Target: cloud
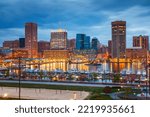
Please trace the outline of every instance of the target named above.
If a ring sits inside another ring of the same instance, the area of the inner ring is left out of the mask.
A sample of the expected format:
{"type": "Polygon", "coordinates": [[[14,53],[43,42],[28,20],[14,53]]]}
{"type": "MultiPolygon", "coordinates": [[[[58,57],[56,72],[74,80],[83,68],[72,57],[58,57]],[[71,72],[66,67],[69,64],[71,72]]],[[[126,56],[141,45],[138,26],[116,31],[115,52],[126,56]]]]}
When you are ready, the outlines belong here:
{"type": "Polygon", "coordinates": [[[4,41],[9,40],[14,40],[18,39],[22,37],[24,37],[24,29],[20,28],[9,28],[1,30],[0,31],[0,45],[2,45],[4,41]]]}
{"type": "Polygon", "coordinates": [[[107,16],[109,21],[122,20],[128,21],[127,22],[127,45],[128,47],[132,45],[132,41],[131,41],[133,36],[135,35],[139,36],[137,35],[149,35],[150,33],[150,21],[149,23],[150,17],[150,9],[149,7],[137,6],[133,6],[129,8],[121,11],[116,12],[110,11],[103,11],[103,14],[107,16]]]}
{"type": "Polygon", "coordinates": [[[133,35],[139,35],[141,34],[146,35],[150,35],[150,0],[131,0],[130,2],[126,1],[114,0],[61,0],[43,0],[39,2],[38,0],[0,0],[0,12],[1,16],[0,21],[0,40],[10,39],[24,36],[24,26],[25,22],[37,22],[39,29],[38,34],[39,32],[39,40],[43,39],[48,40],[50,39],[50,30],[52,29],[63,28],[67,29],[69,38],[73,38],[76,37],[76,33],[84,33],[93,37],[98,37],[101,43],[107,44],[107,42],[111,37],[111,21],[118,20],[127,20],[127,43],[131,46],[131,40],[133,35]]]}

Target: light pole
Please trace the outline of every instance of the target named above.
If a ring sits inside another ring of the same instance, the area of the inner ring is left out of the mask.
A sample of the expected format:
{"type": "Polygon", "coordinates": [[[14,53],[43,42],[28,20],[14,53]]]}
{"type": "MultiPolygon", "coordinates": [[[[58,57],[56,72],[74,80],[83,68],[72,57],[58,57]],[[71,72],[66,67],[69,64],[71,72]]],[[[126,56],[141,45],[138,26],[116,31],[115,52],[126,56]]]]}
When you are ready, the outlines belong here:
{"type": "Polygon", "coordinates": [[[147,81],[148,79],[147,78],[145,79],[146,83],[146,101],[147,99],[147,90],[148,92],[147,87],[147,81]]]}
{"type": "Polygon", "coordinates": [[[79,66],[80,58],[77,58],[77,65],[76,69],[77,67],[77,72],[79,72],[79,66]]]}
{"type": "Polygon", "coordinates": [[[121,76],[120,79],[120,83],[122,83],[123,78],[121,76]]]}
{"type": "Polygon", "coordinates": [[[20,86],[21,82],[21,65],[20,67],[21,62],[21,58],[19,56],[19,101],[21,97],[21,84],[20,86]]]}
{"type": "Polygon", "coordinates": [[[149,82],[149,96],[150,94],[150,69],[148,65],[148,72],[149,72],[148,77],[149,79],[148,78],[149,82]]]}

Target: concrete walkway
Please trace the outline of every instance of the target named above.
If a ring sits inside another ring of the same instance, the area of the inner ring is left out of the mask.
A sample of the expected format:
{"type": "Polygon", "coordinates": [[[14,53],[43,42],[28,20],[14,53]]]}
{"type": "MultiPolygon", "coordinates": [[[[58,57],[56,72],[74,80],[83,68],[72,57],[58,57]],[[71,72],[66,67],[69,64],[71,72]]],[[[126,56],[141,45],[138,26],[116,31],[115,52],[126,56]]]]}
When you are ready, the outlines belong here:
{"type": "Polygon", "coordinates": [[[109,94],[112,99],[115,100],[122,100],[118,97],[118,93],[119,94],[123,92],[115,92],[110,94],[109,94]]]}
{"type": "MultiPolygon", "coordinates": [[[[42,89],[26,88],[21,88],[21,98],[26,99],[30,99],[45,100],[74,100],[74,99],[78,100],[82,100],[86,98],[89,94],[89,92],[80,91],[76,91],[62,90],[58,90],[42,89]]],[[[18,98],[18,95],[19,89],[14,87],[0,87],[0,97],[3,97],[8,98],[6,97],[14,98],[18,98]]]]}

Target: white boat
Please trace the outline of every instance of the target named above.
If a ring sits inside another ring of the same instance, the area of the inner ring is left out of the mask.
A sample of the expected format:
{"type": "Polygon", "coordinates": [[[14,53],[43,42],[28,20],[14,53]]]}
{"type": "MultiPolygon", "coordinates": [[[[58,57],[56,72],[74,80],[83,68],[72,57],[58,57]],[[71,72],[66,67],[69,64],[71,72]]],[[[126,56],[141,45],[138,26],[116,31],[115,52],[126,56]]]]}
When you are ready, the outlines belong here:
{"type": "Polygon", "coordinates": [[[80,72],[76,69],[71,69],[66,72],[70,73],[75,73],[80,72]]]}
{"type": "Polygon", "coordinates": [[[144,69],[142,72],[143,77],[144,76],[146,76],[146,71],[144,69]]]}
{"type": "Polygon", "coordinates": [[[136,74],[139,75],[143,74],[142,73],[139,69],[136,74]]]}
{"type": "Polygon", "coordinates": [[[126,74],[129,75],[127,74],[132,74],[132,70],[126,70],[126,74]]]}
{"type": "Polygon", "coordinates": [[[127,69],[124,69],[120,71],[120,74],[124,74],[125,75],[127,71],[127,69]]]}
{"type": "Polygon", "coordinates": [[[64,71],[61,69],[56,69],[52,71],[58,73],[60,73],[64,71]]]}

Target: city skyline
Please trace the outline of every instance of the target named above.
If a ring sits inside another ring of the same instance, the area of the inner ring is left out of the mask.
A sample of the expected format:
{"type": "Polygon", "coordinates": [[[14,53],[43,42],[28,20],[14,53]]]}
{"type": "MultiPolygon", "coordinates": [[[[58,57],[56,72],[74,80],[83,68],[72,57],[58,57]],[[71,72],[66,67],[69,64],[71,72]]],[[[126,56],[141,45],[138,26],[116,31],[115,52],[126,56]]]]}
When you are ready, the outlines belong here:
{"type": "Polygon", "coordinates": [[[149,37],[150,31],[150,21],[149,23],[150,15],[150,1],[146,0],[141,1],[133,0],[129,3],[125,1],[113,0],[109,1],[107,0],[103,1],[93,0],[86,0],[82,1],[76,0],[54,0],[44,0],[39,3],[34,0],[31,1],[25,0],[20,1],[18,0],[9,1],[11,0],[6,0],[4,1],[0,1],[0,12],[2,15],[2,19],[0,19],[0,39],[1,41],[0,46],[2,46],[2,42],[7,39],[7,40],[16,39],[24,37],[24,26],[26,22],[34,22],[38,24],[38,40],[42,40],[49,41],[50,37],[50,33],[51,29],[55,29],[60,28],[66,29],[68,32],[68,38],[75,38],[77,33],[84,33],[92,37],[97,37],[101,43],[106,45],[111,38],[111,22],[117,20],[123,20],[127,22],[127,47],[132,47],[132,40],[131,42],[133,36],[144,35],[148,35],[149,37]]]}

